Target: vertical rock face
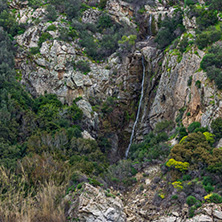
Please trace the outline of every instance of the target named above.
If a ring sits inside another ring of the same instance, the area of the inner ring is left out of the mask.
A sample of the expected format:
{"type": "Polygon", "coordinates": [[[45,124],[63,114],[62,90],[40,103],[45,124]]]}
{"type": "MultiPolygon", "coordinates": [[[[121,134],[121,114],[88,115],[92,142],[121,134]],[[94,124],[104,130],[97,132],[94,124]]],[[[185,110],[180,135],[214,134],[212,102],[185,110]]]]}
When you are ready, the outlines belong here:
{"type": "Polygon", "coordinates": [[[168,119],[175,120],[176,116],[179,109],[187,105],[189,101],[190,89],[187,82],[191,76],[195,75],[195,73],[199,68],[201,57],[197,56],[198,55],[188,53],[183,56],[182,60],[178,64],[177,56],[169,56],[171,55],[165,57],[162,66],[162,73],[160,81],[157,92],[148,117],[150,119],[150,123],[153,127],[156,122],[162,119],[168,119]]]}
{"type": "MultiPolygon", "coordinates": [[[[184,114],[182,120],[184,125],[187,126],[194,121],[200,121],[203,126],[209,126],[212,118],[218,117],[222,114],[222,110],[220,100],[220,94],[213,84],[208,81],[206,75],[203,71],[199,71],[200,63],[205,53],[199,50],[194,53],[195,49],[191,49],[188,53],[184,53],[180,61],[178,60],[178,56],[167,53],[164,58],[159,75],[161,77],[158,86],[156,94],[150,107],[148,113],[143,120],[144,126],[146,121],[150,126],[152,130],[154,128],[156,123],[164,119],[175,121],[181,108],[184,108],[184,114]]],[[[148,61],[152,56],[153,48],[144,48],[143,50],[144,54],[148,54],[148,61]]],[[[152,99],[148,94],[147,100],[152,99]]],[[[153,58],[152,63],[155,61],[153,58]]]]}

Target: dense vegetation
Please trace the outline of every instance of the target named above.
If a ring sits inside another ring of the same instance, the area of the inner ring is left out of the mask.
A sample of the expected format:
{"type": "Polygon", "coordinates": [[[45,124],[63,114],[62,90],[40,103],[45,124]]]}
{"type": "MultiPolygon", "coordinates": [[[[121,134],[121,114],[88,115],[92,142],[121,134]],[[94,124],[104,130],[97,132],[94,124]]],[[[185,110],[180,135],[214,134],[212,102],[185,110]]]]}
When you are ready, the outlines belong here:
{"type": "Polygon", "coordinates": [[[160,24],[160,28],[158,32],[155,40],[158,44],[158,46],[162,49],[169,45],[172,41],[178,37],[183,33],[185,29],[182,23],[182,18],[183,20],[182,13],[184,13],[180,10],[176,10],[172,18],[166,17],[160,24]]]}
{"type": "MultiPolygon", "coordinates": [[[[159,189],[156,194],[153,203],[158,206],[161,204],[166,207],[169,207],[174,204],[182,206],[186,202],[189,206],[189,216],[192,217],[196,209],[197,209],[204,203],[212,202],[215,203],[222,203],[221,189],[222,183],[221,184],[222,179],[221,175],[222,171],[222,148],[215,148],[215,142],[222,138],[221,130],[222,124],[222,118],[217,118],[212,122],[211,127],[214,134],[209,132],[208,128],[201,127],[200,122],[193,122],[187,129],[184,127],[177,128],[176,134],[172,135],[171,138],[175,137],[181,140],[178,144],[170,148],[164,141],[168,140],[167,132],[170,131],[172,123],[165,121],[158,123],[155,130],[144,138],[144,142],[133,145],[130,151],[130,158],[137,163],[155,163],[159,161],[163,161],[167,159],[167,161],[162,165],[162,181],[166,181],[164,189],[159,189]]],[[[157,178],[159,182],[161,179],[157,178]]]]}
{"type": "MultiPolygon", "coordinates": [[[[61,14],[66,16],[66,21],[68,28],[60,27],[60,39],[64,41],[71,41],[78,38],[80,46],[84,48],[84,52],[92,59],[98,61],[104,60],[106,58],[116,51],[119,47],[118,41],[124,36],[127,36],[136,32],[132,27],[129,28],[127,24],[123,22],[119,23],[115,22],[105,11],[101,13],[98,20],[96,24],[90,23],[81,23],[81,17],[85,10],[92,8],[98,7],[103,10],[107,1],[101,1],[100,5],[93,3],[86,4],[79,0],[73,0],[65,1],[49,0],[46,8],[47,12],[46,19],[50,22],[55,21],[61,14]],[[98,35],[102,35],[103,37],[97,38],[98,35]]],[[[45,4],[42,0],[29,0],[29,6],[36,8],[42,6],[45,4]]],[[[49,29],[43,33],[39,41],[39,47],[41,47],[42,43],[52,37],[48,34],[49,29]]]]}
{"type": "MultiPolygon", "coordinates": [[[[199,131],[200,132],[190,134],[181,139],[180,143],[176,145],[171,149],[170,154],[169,160],[166,162],[164,170],[169,176],[169,180],[176,191],[178,197],[182,191],[187,195],[178,201],[182,202],[186,201],[190,208],[189,216],[193,216],[195,210],[203,204],[201,203],[207,202],[222,203],[222,199],[220,191],[221,189],[221,180],[222,164],[221,160],[222,156],[222,148],[214,148],[213,145],[215,141],[215,135],[210,133],[207,131],[203,133],[199,131]],[[195,193],[198,188],[199,192],[195,193]]],[[[212,123],[212,128],[217,129],[221,127],[221,117],[212,123]]],[[[217,139],[221,139],[221,136],[218,136],[217,139]]]]}
{"type": "MultiPolygon", "coordinates": [[[[222,149],[215,148],[215,142],[222,138],[222,118],[215,119],[211,124],[212,134],[198,122],[192,123],[187,129],[180,124],[176,131],[172,134],[173,123],[166,121],[157,124],[154,131],[145,136],[142,143],[132,145],[129,156],[129,160],[122,160],[112,166],[107,158],[110,147],[110,144],[106,137],[101,136],[95,140],[89,140],[82,138],[83,125],[82,120],[83,113],[77,105],[78,98],[69,106],[60,102],[56,95],[47,94],[34,98],[19,84],[20,73],[14,68],[14,58],[17,48],[12,37],[23,33],[29,24],[17,24],[14,13],[9,13],[9,7],[7,1],[1,0],[0,5],[0,221],[17,221],[28,214],[32,221],[64,221],[66,208],[61,200],[69,192],[79,188],[84,181],[104,188],[111,186],[123,191],[136,182],[135,175],[137,171],[135,165],[143,163],[160,163],[168,159],[162,167],[163,175],[170,184],[166,193],[168,197],[163,200],[172,204],[179,203],[175,196],[185,192],[184,198],[180,199],[180,203],[187,203],[190,207],[190,216],[204,201],[209,202],[222,203],[222,198],[219,192],[221,188],[222,158],[222,149]],[[167,142],[171,138],[176,138],[181,142],[171,148],[167,142]],[[201,193],[197,195],[195,189],[199,189],[201,193]],[[173,186],[174,198],[171,193],[173,186]],[[37,206],[34,211],[32,206],[37,206]]],[[[40,6],[46,7],[45,22],[55,22],[61,15],[66,16],[65,25],[58,28],[55,24],[50,25],[40,36],[38,46],[30,49],[30,54],[38,54],[43,42],[53,40],[52,35],[48,32],[58,30],[60,34],[58,39],[69,42],[75,40],[84,51],[80,53],[87,55],[91,59],[101,62],[116,51],[121,55],[131,51],[137,39],[137,31],[122,22],[117,23],[104,9],[108,1],[104,0],[97,4],[93,2],[86,4],[79,0],[50,0],[46,3],[40,0],[29,0],[29,6],[36,8],[40,6]],[[84,11],[97,6],[102,11],[96,24],[82,23],[81,16],[84,11]]],[[[214,43],[221,39],[222,27],[218,20],[218,12],[222,10],[221,0],[206,1],[206,5],[201,6],[194,0],[181,1],[171,0],[168,5],[174,5],[176,9],[171,17],[159,18],[159,30],[155,39],[160,49],[165,49],[169,46],[180,55],[188,50],[190,46],[209,49],[201,64],[201,68],[206,71],[210,80],[214,80],[218,88],[222,90],[222,48],[220,44],[210,47],[214,43]],[[182,8],[188,6],[188,16],[197,18],[196,40],[192,35],[187,33],[183,24],[184,11],[182,8]]],[[[122,122],[116,119],[115,112],[116,108],[115,97],[108,97],[106,101],[94,104],[93,108],[104,114],[104,123],[103,136],[111,128],[121,127],[122,122]]],[[[90,71],[89,63],[83,59],[71,65],[79,71],[86,74],[90,71]]],[[[134,0],[125,0],[126,2],[139,5],[140,9],[138,13],[144,13],[144,1],[134,0]]],[[[126,115],[126,119],[132,118],[126,115]]]]}
{"type": "MultiPolygon", "coordinates": [[[[14,69],[14,56],[15,48],[12,44],[7,34],[1,28],[0,33],[0,96],[1,100],[0,107],[0,152],[1,174],[6,176],[0,178],[1,183],[0,198],[1,202],[0,211],[2,213],[10,208],[10,203],[14,203],[15,209],[9,213],[8,217],[14,217],[13,213],[21,210],[18,205],[21,198],[25,200],[33,202],[32,196],[39,195],[46,189],[54,188],[57,190],[64,189],[56,195],[63,195],[70,183],[78,183],[78,175],[85,174],[89,176],[97,176],[102,173],[107,167],[107,161],[96,141],[83,139],[81,133],[82,130],[81,125],[82,111],[76,106],[75,100],[71,106],[64,105],[59,101],[55,95],[46,94],[37,98],[31,97],[16,80],[16,73],[14,69]],[[6,186],[8,179],[11,184],[6,186]],[[10,198],[11,194],[13,199],[10,198]]],[[[39,217],[50,216],[39,212],[35,212],[39,217]]],[[[24,210],[25,215],[29,209],[28,208],[24,210]]],[[[41,204],[36,202],[35,204],[41,204]]]]}
{"type": "Polygon", "coordinates": [[[222,89],[222,69],[221,71],[222,63],[222,59],[221,61],[222,55],[222,46],[220,45],[216,45],[218,46],[213,46],[213,47],[209,49],[208,54],[206,54],[201,63],[201,68],[208,73],[207,74],[207,75],[210,80],[214,80],[216,85],[218,89],[222,89]]]}
{"type": "Polygon", "coordinates": [[[195,42],[190,40],[189,44],[195,44],[201,49],[202,49],[211,44],[221,39],[222,33],[218,19],[218,13],[222,10],[221,7],[221,3],[219,0],[211,1],[206,1],[206,5],[201,5],[195,0],[183,1],[185,2],[177,1],[171,1],[170,4],[177,8],[176,9],[173,14],[172,18],[166,17],[162,20],[160,16],[159,26],[159,30],[155,40],[158,44],[161,49],[162,49],[170,45],[172,41],[181,36],[182,33],[186,31],[184,25],[183,27],[182,18],[187,15],[189,19],[196,18],[196,23],[197,27],[195,31],[197,36],[195,42]],[[186,9],[186,12],[180,8],[188,6],[189,8],[186,9]]]}

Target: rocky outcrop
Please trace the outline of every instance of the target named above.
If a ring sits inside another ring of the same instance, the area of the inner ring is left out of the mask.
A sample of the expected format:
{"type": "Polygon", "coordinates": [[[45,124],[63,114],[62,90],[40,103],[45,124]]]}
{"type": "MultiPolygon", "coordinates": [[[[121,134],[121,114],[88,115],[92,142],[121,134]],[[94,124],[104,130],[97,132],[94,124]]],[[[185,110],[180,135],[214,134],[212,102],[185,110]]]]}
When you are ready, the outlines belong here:
{"type": "MultiPolygon", "coordinates": [[[[110,154],[117,159],[124,150],[128,142],[125,136],[118,136],[123,133],[130,134],[128,123],[124,123],[124,114],[123,106],[131,116],[134,111],[134,107],[139,97],[140,85],[142,74],[141,53],[137,52],[124,58],[122,62],[116,52],[108,58],[106,62],[102,63],[96,63],[83,54],[84,49],[78,45],[78,39],[66,42],[60,39],[61,28],[68,30],[69,26],[63,22],[61,15],[54,23],[44,22],[41,16],[44,11],[41,7],[38,11],[41,20],[38,24],[30,23],[30,27],[22,34],[15,37],[20,48],[16,58],[16,67],[22,75],[21,81],[32,95],[37,96],[46,93],[55,93],[63,103],[71,104],[74,99],[78,98],[77,106],[82,109],[84,122],[83,127],[93,138],[97,137],[99,126],[105,127],[99,120],[100,118],[92,106],[98,106],[107,100],[108,97],[114,97],[116,101],[116,107],[110,115],[109,113],[108,121],[113,122],[113,126],[109,126],[109,132],[105,132],[106,137],[108,137],[112,146],[110,154]],[[87,61],[90,67],[90,72],[85,74],[75,68],[75,64],[81,60],[87,61]],[[50,34],[50,38],[46,39],[41,45],[39,42],[42,34],[46,32],[50,34]],[[33,49],[36,50],[40,45],[39,52],[33,54],[33,49]],[[49,25],[54,27],[53,31],[48,30],[49,25]]],[[[87,23],[96,21],[101,12],[93,9],[85,10],[82,18],[87,23]]],[[[33,11],[28,7],[20,10],[22,15],[18,21],[20,22],[21,18],[27,21],[33,21],[33,11]]],[[[129,12],[125,12],[124,16],[129,15],[129,12]]],[[[105,119],[105,123],[107,126],[107,120],[105,119]]]]}
{"type": "Polygon", "coordinates": [[[185,207],[181,213],[176,212],[172,212],[171,215],[172,216],[163,216],[156,220],[153,221],[158,222],[182,222],[180,221],[187,222],[218,222],[222,221],[222,211],[221,204],[214,204],[210,203],[212,204],[207,204],[203,205],[200,209],[197,210],[197,215],[191,218],[187,218],[186,212],[188,211],[184,209],[188,207],[185,207]]]}
{"type": "MultiPolygon", "coordinates": [[[[25,24],[31,24],[35,23],[36,19],[38,21],[41,19],[43,19],[46,13],[46,10],[43,8],[37,8],[36,10],[29,7],[24,7],[24,8],[20,6],[19,7],[20,9],[18,14],[17,15],[17,20],[19,24],[23,23],[23,24],[27,23],[25,24]]],[[[18,1],[21,2],[22,4],[22,1],[18,1]]],[[[24,5],[24,2],[23,3],[24,5]]]]}
{"type": "MultiPolygon", "coordinates": [[[[205,53],[197,49],[192,48],[189,52],[185,53],[180,57],[171,51],[165,55],[162,64],[159,75],[161,76],[153,103],[151,104],[148,112],[142,122],[144,126],[154,128],[156,123],[164,119],[173,120],[175,121],[178,115],[180,109],[184,109],[184,113],[182,119],[183,124],[187,127],[191,123],[194,121],[198,121],[202,123],[202,126],[209,126],[212,120],[222,114],[222,105],[220,101],[220,94],[214,85],[210,83],[203,71],[199,71],[200,63],[205,53]]],[[[143,52],[147,59],[147,63],[149,63],[153,53],[155,50],[152,48],[143,48],[143,52]]],[[[152,99],[149,96],[147,100],[152,99]]],[[[154,58],[151,63],[154,63],[154,58]]]]}
{"type": "Polygon", "coordinates": [[[107,190],[107,191],[100,187],[95,187],[87,183],[83,184],[81,189],[76,189],[76,191],[68,194],[65,198],[65,201],[69,203],[69,207],[67,207],[66,212],[67,218],[90,222],[98,221],[105,222],[143,222],[147,221],[160,222],[218,222],[222,221],[222,204],[206,203],[196,210],[194,216],[190,218],[189,213],[189,208],[186,203],[182,207],[175,205],[168,207],[161,206],[157,207],[153,201],[156,197],[156,192],[160,192],[164,186],[164,182],[160,178],[161,173],[158,165],[144,167],[143,174],[139,172],[136,176],[138,183],[132,187],[132,189],[123,194],[116,190],[107,190]]]}
{"type": "Polygon", "coordinates": [[[83,188],[79,194],[78,192],[72,196],[71,195],[66,198],[70,202],[70,206],[67,213],[67,217],[73,219],[77,219],[78,221],[93,222],[126,222],[126,216],[123,210],[123,204],[119,197],[112,196],[110,193],[105,193],[102,189],[94,187],[87,183],[83,185],[83,188]]]}
{"type": "Polygon", "coordinates": [[[132,18],[134,13],[134,11],[133,7],[129,4],[123,1],[115,0],[108,0],[106,5],[106,9],[110,12],[109,13],[117,22],[122,23],[126,23],[126,24],[135,28],[136,28],[136,26],[132,21],[131,23],[130,18],[132,18]]]}
{"type": "Polygon", "coordinates": [[[98,18],[101,14],[101,11],[94,9],[89,9],[85,11],[82,16],[82,22],[85,23],[96,23],[98,19],[98,18]]]}

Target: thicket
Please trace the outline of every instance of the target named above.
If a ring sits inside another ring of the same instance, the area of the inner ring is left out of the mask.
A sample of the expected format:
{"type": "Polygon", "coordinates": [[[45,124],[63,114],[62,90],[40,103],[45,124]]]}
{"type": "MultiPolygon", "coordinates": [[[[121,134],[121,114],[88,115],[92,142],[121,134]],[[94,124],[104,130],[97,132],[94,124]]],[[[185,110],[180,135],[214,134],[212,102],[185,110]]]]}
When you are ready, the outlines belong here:
{"type": "Polygon", "coordinates": [[[76,68],[83,73],[86,74],[91,71],[90,66],[88,62],[83,60],[79,60],[81,61],[78,61],[75,65],[76,68]]]}
{"type": "Polygon", "coordinates": [[[146,162],[152,162],[152,160],[162,160],[168,156],[170,151],[170,147],[165,143],[163,142],[167,141],[168,137],[167,133],[166,132],[169,128],[171,124],[171,123],[167,121],[163,121],[158,124],[157,125],[154,131],[150,133],[144,137],[144,141],[142,143],[134,144],[131,146],[129,156],[133,161],[146,162]]]}
{"type": "Polygon", "coordinates": [[[210,1],[206,1],[204,5],[199,5],[197,0],[184,0],[184,7],[189,6],[185,11],[183,10],[181,11],[182,6],[181,1],[173,0],[168,3],[177,8],[174,13],[172,18],[165,17],[165,18],[162,22],[160,17],[158,24],[160,29],[156,37],[156,41],[161,49],[165,48],[173,42],[171,49],[177,47],[180,51],[182,53],[186,51],[188,45],[196,44],[200,50],[208,46],[221,39],[222,35],[222,31],[221,26],[218,19],[218,13],[222,10],[221,5],[222,3],[218,0],[210,1]],[[182,24],[182,20],[181,15],[185,12],[189,19],[196,18],[196,24],[197,28],[195,29],[196,35],[196,39],[190,39],[186,36],[182,39],[178,45],[179,40],[174,40],[182,34],[185,30],[182,24]]]}
{"type": "Polygon", "coordinates": [[[219,0],[207,0],[206,3],[209,7],[209,9],[221,11],[222,9],[222,2],[219,0]]]}
{"type": "Polygon", "coordinates": [[[196,31],[197,37],[195,42],[200,49],[202,49],[221,39],[222,32],[220,26],[216,27],[214,26],[218,24],[218,15],[217,17],[218,11],[222,10],[221,9],[221,2],[217,0],[213,1],[206,1],[205,5],[201,7],[197,5],[191,5],[188,14],[189,18],[191,18],[194,16],[196,17],[196,21],[197,27],[196,31]]]}
{"type": "Polygon", "coordinates": [[[160,28],[155,39],[159,47],[160,48],[162,49],[169,45],[169,44],[183,33],[185,29],[183,25],[183,12],[180,10],[176,10],[172,18],[166,17],[160,24],[160,28]]]}
{"type": "Polygon", "coordinates": [[[211,126],[212,129],[214,134],[215,135],[217,140],[221,139],[222,137],[222,118],[220,117],[216,118],[216,119],[212,121],[211,126]]]}
{"type": "Polygon", "coordinates": [[[134,183],[137,182],[135,177],[132,177],[136,175],[137,171],[133,166],[132,162],[129,160],[121,160],[116,164],[109,166],[104,176],[104,179],[106,183],[110,186],[112,186],[120,190],[124,190],[134,183]]]}
{"type": "Polygon", "coordinates": [[[0,166],[1,175],[0,180],[1,185],[0,192],[0,216],[7,222],[11,217],[15,221],[19,221],[18,216],[22,217],[23,213],[33,218],[40,218],[39,220],[62,217],[61,221],[64,221],[64,212],[61,212],[61,200],[72,179],[72,174],[85,175],[87,182],[89,177],[102,175],[108,166],[108,162],[105,155],[101,150],[96,141],[83,139],[81,134],[82,130],[82,116],[83,114],[74,101],[70,106],[62,104],[58,99],[56,95],[47,94],[34,98],[28,93],[27,93],[16,79],[16,73],[14,69],[14,54],[16,51],[9,38],[7,33],[0,29],[0,166]],[[57,212],[56,215],[50,215],[50,211],[42,208],[44,203],[49,204],[54,204],[50,206],[51,212],[57,212]],[[45,194],[45,201],[37,196],[45,194]],[[28,207],[22,212],[18,206],[28,207]],[[24,206],[17,201],[24,200],[24,206]]]}
{"type": "MultiPolygon", "coordinates": [[[[194,121],[188,128],[188,130],[184,128],[188,134],[181,139],[181,141],[170,150],[169,158],[162,169],[167,176],[168,183],[171,183],[174,189],[170,191],[174,193],[174,195],[182,197],[180,200],[171,198],[171,201],[167,197],[165,201],[170,201],[173,203],[187,203],[189,206],[189,216],[192,217],[197,209],[201,206],[203,202],[209,202],[220,203],[222,199],[219,193],[221,188],[221,180],[222,164],[221,160],[222,154],[222,149],[214,148],[215,135],[210,133],[206,128],[201,128],[200,123],[194,121]]],[[[212,122],[212,126],[217,130],[214,132],[218,132],[220,125],[220,119],[217,119],[212,122]]],[[[169,189],[165,192],[169,192],[169,189]]]]}
{"type": "MultiPolygon", "coordinates": [[[[134,29],[128,27],[124,22],[120,23],[116,23],[105,11],[100,15],[96,24],[86,23],[82,23],[80,17],[83,12],[92,7],[79,0],[70,0],[66,1],[50,0],[46,8],[46,18],[50,21],[54,21],[57,19],[58,13],[67,15],[67,23],[69,26],[69,28],[61,27],[58,29],[60,34],[59,39],[66,41],[71,41],[75,38],[79,37],[80,39],[79,43],[84,49],[86,54],[94,60],[99,61],[104,60],[118,49],[119,45],[118,41],[120,41],[123,35],[130,36],[136,33],[134,29]],[[102,34],[102,38],[97,38],[94,33],[98,33],[102,34]]],[[[30,6],[36,8],[46,3],[39,0],[29,0],[30,6]]],[[[41,47],[42,42],[51,39],[48,32],[44,32],[41,36],[39,42],[39,47],[41,47]]],[[[99,5],[95,5],[104,9],[107,1],[101,1],[99,5]]],[[[132,48],[134,46],[129,44],[128,48],[132,48]]],[[[124,48],[122,54],[125,53],[124,48]]],[[[14,20],[10,23],[13,24],[14,20]]]]}
{"type": "Polygon", "coordinates": [[[217,118],[212,123],[211,127],[216,135],[209,132],[208,127],[201,127],[200,122],[193,122],[186,128],[182,126],[174,131],[173,137],[179,137],[179,144],[169,147],[166,143],[168,136],[166,132],[170,132],[172,129],[172,123],[168,121],[163,121],[156,124],[156,128],[144,138],[144,142],[132,145],[130,151],[129,156],[134,162],[136,164],[147,162],[151,163],[156,160],[161,161],[168,159],[162,166],[163,177],[168,185],[163,189],[161,189],[161,197],[157,202],[157,196],[154,197],[154,204],[158,205],[160,201],[165,206],[169,206],[173,204],[182,204],[187,203],[189,206],[189,216],[192,217],[197,209],[201,206],[203,202],[209,202],[220,203],[222,199],[220,195],[221,185],[221,180],[222,164],[221,160],[222,156],[222,149],[214,148],[215,140],[221,138],[221,132],[222,122],[221,118],[217,118]]]}
{"type": "Polygon", "coordinates": [[[222,69],[221,71],[222,61],[221,59],[222,55],[222,47],[220,44],[216,44],[218,45],[213,46],[204,57],[201,62],[201,68],[208,73],[207,74],[207,75],[210,80],[214,80],[216,85],[218,89],[222,89],[222,69]]]}
{"type": "Polygon", "coordinates": [[[11,13],[10,13],[9,9],[9,5],[8,5],[6,0],[2,0],[0,3],[0,27],[2,27],[11,37],[16,35],[18,34],[22,34],[25,30],[25,26],[24,24],[20,24],[20,26],[16,21],[16,20],[15,16],[11,13]]]}
{"type": "MultiPolygon", "coordinates": [[[[85,48],[85,50],[86,54],[95,60],[103,60],[109,56],[116,51],[119,47],[119,41],[121,40],[122,36],[127,35],[131,33],[134,33],[134,29],[129,31],[128,27],[124,24],[118,24],[113,21],[110,16],[106,14],[102,14],[99,18],[97,25],[89,24],[82,24],[75,21],[73,21],[72,26],[79,31],[80,42],[79,40],[79,42],[81,46],[85,48]],[[97,32],[99,32],[103,35],[101,39],[95,39],[93,34],[97,32]]],[[[132,45],[129,46],[132,47],[132,45]]]]}
{"type": "Polygon", "coordinates": [[[198,35],[197,34],[196,43],[200,50],[201,49],[202,49],[221,39],[222,35],[222,31],[221,30],[217,30],[215,27],[211,27],[207,30],[202,32],[198,35]]]}

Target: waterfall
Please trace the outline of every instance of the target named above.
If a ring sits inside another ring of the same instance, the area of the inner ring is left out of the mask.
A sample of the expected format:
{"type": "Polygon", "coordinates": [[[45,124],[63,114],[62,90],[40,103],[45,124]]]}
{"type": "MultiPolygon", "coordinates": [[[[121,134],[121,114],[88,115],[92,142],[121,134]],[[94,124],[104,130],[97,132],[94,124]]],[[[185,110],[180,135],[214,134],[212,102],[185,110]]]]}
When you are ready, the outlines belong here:
{"type": "Polygon", "coordinates": [[[130,142],[127,149],[125,154],[125,158],[127,158],[129,153],[130,148],[132,144],[134,135],[135,133],[135,129],[138,122],[141,108],[142,100],[143,100],[144,88],[145,71],[144,57],[142,55],[142,59],[143,73],[142,82],[141,86],[142,84],[141,90],[141,94],[138,108],[135,122],[134,123],[130,139],[130,142]]]}
{"type": "Polygon", "coordinates": [[[148,41],[151,37],[152,35],[152,14],[150,14],[149,21],[149,25],[148,23],[149,28],[149,32],[147,38],[148,41]]]}

